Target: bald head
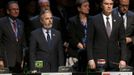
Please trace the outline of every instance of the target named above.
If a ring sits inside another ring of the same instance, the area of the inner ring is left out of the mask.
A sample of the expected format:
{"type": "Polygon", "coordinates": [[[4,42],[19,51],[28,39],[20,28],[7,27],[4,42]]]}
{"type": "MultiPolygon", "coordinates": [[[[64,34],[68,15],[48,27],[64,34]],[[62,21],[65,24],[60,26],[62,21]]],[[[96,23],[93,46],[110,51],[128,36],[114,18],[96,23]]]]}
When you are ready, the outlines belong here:
{"type": "Polygon", "coordinates": [[[129,6],[129,0],[119,0],[119,12],[124,14],[127,13],[129,6]]]}
{"type": "Polygon", "coordinates": [[[38,3],[49,2],[49,0],[39,0],[38,3]]]}
{"type": "Polygon", "coordinates": [[[129,0],[119,0],[119,3],[129,3],[129,0]]]}
{"type": "Polygon", "coordinates": [[[40,9],[43,10],[50,10],[50,5],[49,0],[40,0],[38,1],[40,9]]]}

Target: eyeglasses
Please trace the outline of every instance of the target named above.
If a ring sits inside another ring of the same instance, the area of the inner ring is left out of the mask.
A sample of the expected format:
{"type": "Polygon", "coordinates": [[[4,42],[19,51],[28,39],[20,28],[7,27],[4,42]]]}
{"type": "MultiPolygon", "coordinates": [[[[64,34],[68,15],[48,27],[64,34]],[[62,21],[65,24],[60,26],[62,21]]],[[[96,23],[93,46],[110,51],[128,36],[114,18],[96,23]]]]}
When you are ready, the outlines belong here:
{"type": "Polygon", "coordinates": [[[13,9],[8,9],[11,10],[19,10],[19,8],[11,8],[13,9]]]}
{"type": "Polygon", "coordinates": [[[129,5],[121,4],[120,3],[120,7],[129,7],[129,5]]]}

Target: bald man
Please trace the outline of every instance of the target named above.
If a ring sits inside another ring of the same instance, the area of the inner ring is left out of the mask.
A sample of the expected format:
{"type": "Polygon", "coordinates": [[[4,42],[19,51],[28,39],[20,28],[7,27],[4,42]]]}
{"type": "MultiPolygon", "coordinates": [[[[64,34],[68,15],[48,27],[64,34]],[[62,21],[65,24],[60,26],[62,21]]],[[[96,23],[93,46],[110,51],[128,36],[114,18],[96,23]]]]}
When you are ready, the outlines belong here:
{"type": "Polygon", "coordinates": [[[129,9],[129,4],[130,4],[129,0],[119,0],[119,6],[115,8],[114,7],[113,13],[117,15],[115,16],[121,17],[119,18],[123,20],[121,21],[123,21],[126,33],[126,40],[128,51],[128,65],[134,66],[133,62],[134,64],[134,58],[132,58],[134,55],[134,50],[133,52],[134,46],[134,33],[133,35],[134,29],[134,13],[127,9],[129,9]]]}
{"type": "Polygon", "coordinates": [[[38,1],[39,5],[39,6],[41,10],[48,9],[50,10],[50,4],[49,0],[40,0],[38,1]]]}

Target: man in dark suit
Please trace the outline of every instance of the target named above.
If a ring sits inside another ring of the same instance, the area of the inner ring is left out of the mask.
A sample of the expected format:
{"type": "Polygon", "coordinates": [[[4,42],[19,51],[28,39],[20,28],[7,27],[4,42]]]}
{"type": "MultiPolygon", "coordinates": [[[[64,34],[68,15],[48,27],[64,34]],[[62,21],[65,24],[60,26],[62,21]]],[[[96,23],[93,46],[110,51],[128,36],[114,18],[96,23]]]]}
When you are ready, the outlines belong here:
{"type": "Polygon", "coordinates": [[[89,9],[90,9],[88,0],[76,0],[76,3],[77,9],[79,13],[79,14],[69,19],[70,23],[69,21],[68,30],[70,36],[68,37],[70,37],[69,44],[70,48],[72,48],[72,52],[76,52],[75,53],[71,53],[71,51],[69,51],[69,53],[73,54],[69,56],[75,56],[73,55],[77,56],[78,54],[78,63],[79,71],[84,72],[82,71],[86,71],[87,67],[87,54],[86,50],[87,46],[86,48],[87,44],[87,37],[88,33],[87,33],[89,28],[88,28],[91,23],[91,16],[87,15],[89,14],[89,9]]]}
{"type": "Polygon", "coordinates": [[[126,50],[127,50],[125,42],[125,30],[123,25],[121,19],[120,19],[113,14],[112,13],[113,4],[113,0],[102,0],[101,6],[103,11],[99,14],[95,16],[94,16],[93,20],[93,24],[89,26],[89,35],[87,48],[88,58],[89,61],[88,62],[90,68],[93,69],[100,69],[98,70],[103,71],[103,70],[99,68],[102,68],[102,65],[104,65],[104,70],[113,71],[118,70],[118,68],[121,68],[126,67],[126,59],[127,55],[126,50]]]}
{"type": "Polygon", "coordinates": [[[12,72],[20,72],[21,70],[21,66],[23,54],[23,51],[26,45],[25,42],[23,27],[24,26],[22,21],[17,18],[19,15],[19,8],[18,3],[14,1],[10,1],[9,3],[8,1],[7,10],[7,14],[9,15],[0,19],[0,48],[3,52],[4,53],[3,55],[5,56],[3,56],[7,64],[5,65],[10,68],[8,69],[12,72]]]}
{"type": "Polygon", "coordinates": [[[126,33],[126,42],[128,50],[128,65],[130,65],[134,67],[134,58],[133,60],[134,53],[133,48],[134,50],[134,13],[132,11],[128,10],[129,8],[129,0],[119,0],[119,6],[113,9],[113,13],[115,14],[123,20],[124,25],[126,33]]]}
{"type": "MultiPolygon", "coordinates": [[[[65,35],[67,35],[67,33],[66,31],[65,33],[66,29],[65,30],[66,26],[64,26],[63,21],[64,23],[63,18],[58,17],[60,16],[53,15],[53,18],[52,16],[53,20],[53,26],[52,27],[60,31],[61,33],[62,38],[63,42],[62,40],[63,43],[62,43],[64,47],[67,47],[68,45],[67,40],[66,42],[64,38],[69,38],[65,35]]],[[[45,9],[50,10],[51,10],[50,7],[50,1],[48,0],[38,0],[38,4],[39,4],[40,11],[43,10],[47,10],[45,9]]],[[[39,15],[36,16],[31,19],[32,28],[31,29],[33,30],[37,28],[41,27],[41,22],[39,21],[40,19],[39,20],[39,15]]],[[[64,49],[64,54],[65,54],[65,50],[67,49],[64,49]]],[[[51,13],[53,14],[53,12],[51,13]]],[[[64,17],[65,17],[65,16],[64,15],[64,17]]],[[[66,56],[67,55],[65,55],[65,56],[66,56]]],[[[65,59],[66,59],[66,58],[65,57],[65,59]]]]}
{"type": "Polygon", "coordinates": [[[39,28],[33,31],[32,30],[30,41],[30,58],[31,66],[31,70],[37,70],[36,66],[34,65],[36,61],[40,60],[41,61],[43,62],[43,67],[39,70],[42,72],[57,72],[59,66],[63,66],[64,64],[64,56],[62,46],[62,41],[60,32],[52,28],[53,23],[52,14],[49,10],[44,10],[46,11],[42,11],[40,15],[40,22],[42,23],[42,27],[39,28]]]}

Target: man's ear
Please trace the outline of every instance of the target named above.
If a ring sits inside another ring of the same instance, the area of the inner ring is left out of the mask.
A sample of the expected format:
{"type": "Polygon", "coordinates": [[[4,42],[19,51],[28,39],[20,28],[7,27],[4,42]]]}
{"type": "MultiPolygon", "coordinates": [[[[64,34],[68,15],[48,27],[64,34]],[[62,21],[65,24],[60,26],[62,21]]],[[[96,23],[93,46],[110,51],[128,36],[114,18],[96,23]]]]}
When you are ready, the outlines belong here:
{"type": "Polygon", "coordinates": [[[40,19],[40,22],[43,23],[42,19],[40,19]]]}
{"type": "Polygon", "coordinates": [[[8,13],[6,14],[9,14],[9,10],[5,11],[8,13]]]}
{"type": "Polygon", "coordinates": [[[77,7],[77,10],[80,11],[80,7],[77,7]]]}

